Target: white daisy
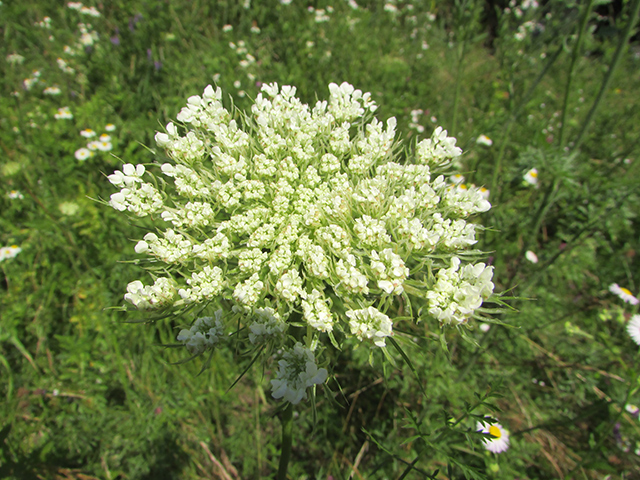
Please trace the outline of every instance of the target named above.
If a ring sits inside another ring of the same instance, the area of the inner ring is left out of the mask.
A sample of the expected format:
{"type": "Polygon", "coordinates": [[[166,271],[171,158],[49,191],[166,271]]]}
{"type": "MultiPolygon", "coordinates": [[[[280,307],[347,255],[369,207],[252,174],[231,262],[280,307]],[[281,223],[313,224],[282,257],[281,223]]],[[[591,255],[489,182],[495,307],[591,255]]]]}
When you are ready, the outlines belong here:
{"type": "Polygon", "coordinates": [[[76,159],[80,161],[84,161],[91,157],[92,153],[89,149],[85,148],[81,148],[77,150],[76,149],[75,155],[74,153],[76,159]]]}
{"type": "Polygon", "coordinates": [[[489,147],[492,146],[493,142],[488,136],[484,135],[480,135],[477,139],[476,142],[477,144],[489,147]]]}
{"type": "Polygon", "coordinates": [[[111,132],[116,130],[116,126],[114,124],[110,123],[105,126],[105,130],[108,132],[111,132]]]}
{"type": "Polygon", "coordinates": [[[627,325],[627,331],[633,340],[636,344],[640,345],[640,314],[634,314],[631,319],[627,325]]]}
{"type": "Polygon", "coordinates": [[[20,192],[16,190],[13,190],[8,193],[8,198],[11,199],[24,199],[24,195],[20,192]]]}
{"type": "Polygon", "coordinates": [[[531,168],[522,178],[526,181],[525,182],[531,185],[537,186],[538,184],[538,172],[536,168],[531,168]]]}
{"type": "Polygon", "coordinates": [[[532,251],[527,251],[525,254],[525,258],[532,263],[536,264],[537,262],[538,264],[538,258],[536,254],[532,251]]]}
{"type": "Polygon", "coordinates": [[[629,413],[634,416],[637,416],[640,412],[640,408],[639,408],[635,405],[631,404],[627,404],[626,406],[625,404],[625,410],[629,413]]]}
{"type": "Polygon", "coordinates": [[[16,245],[10,245],[12,246],[2,247],[0,249],[0,262],[9,259],[16,257],[22,250],[21,248],[16,245]]]}
{"type": "Polygon", "coordinates": [[[462,184],[464,182],[465,178],[463,175],[459,174],[454,174],[456,175],[453,175],[449,178],[450,182],[456,185],[458,184],[462,184]]]}
{"type": "Polygon", "coordinates": [[[489,451],[493,453],[501,453],[506,451],[509,447],[509,432],[498,423],[492,424],[484,421],[477,423],[477,431],[485,434],[489,434],[491,436],[483,438],[483,446],[489,451]]]}
{"type": "Polygon", "coordinates": [[[106,141],[99,141],[98,143],[97,141],[97,146],[98,150],[105,152],[111,151],[112,149],[112,145],[110,142],[106,141]]]}
{"type": "Polygon", "coordinates": [[[620,298],[625,302],[629,303],[632,305],[638,305],[640,302],[629,290],[623,287],[618,287],[620,286],[615,283],[609,286],[609,291],[616,295],[620,298]]]}
{"type": "Polygon", "coordinates": [[[91,138],[95,136],[97,134],[91,129],[87,128],[87,129],[80,131],[80,135],[86,138],[91,138]]]}

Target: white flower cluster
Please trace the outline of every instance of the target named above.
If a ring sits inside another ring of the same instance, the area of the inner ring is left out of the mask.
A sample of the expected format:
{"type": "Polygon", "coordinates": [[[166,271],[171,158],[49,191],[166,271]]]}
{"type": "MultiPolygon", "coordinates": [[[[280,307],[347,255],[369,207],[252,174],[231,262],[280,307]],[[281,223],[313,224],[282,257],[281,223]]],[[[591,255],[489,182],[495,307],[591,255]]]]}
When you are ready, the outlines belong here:
{"type": "Polygon", "coordinates": [[[493,268],[482,263],[474,265],[468,264],[460,268],[461,262],[458,257],[452,257],[451,262],[451,268],[438,270],[437,280],[431,291],[427,292],[427,297],[429,305],[429,314],[438,319],[441,323],[457,325],[466,323],[470,317],[482,304],[483,300],[487,298],[493,293],[494,285],[491,281],[493,274],[493,268]]]}
{"type": "Polygon", "coordinates": [[[328,371],[324,368],[318,369],[313,352],[299,343],[296,343],[292,349],[283,353],[282,357],[278,363],[279,369],[275,380],[271,380],[273,390],[272,395],[275,399],[283,398],[293,404],[298,404],[302,399],[306,398],[306,389],[311,386],[323,383],[327,379],[328,371]]]}
{"type": "Polygon", "coordinates": [[[136,215],[141,217],[146,216],[159,210],[163,205],[162,197],[155,187],[149,183],[143,182],[141,177],[145,172],[145,167],[142,165],[133,166],[132,164],[125,164],[122,171],[116,171],[111,175],[108,176],[109,181],[116,186],[123,187],[120,192],[111,195],[109,204],[117,210],[122,211],[128,210],[136,215]]]}
{"type": "Polygon", "coordinates": [[[352,334],[362,341],[364,339],[372,340],[375,345],[383,348],[386,344],[385,337],[392,336],[392,322],[389,317],[370,305],[367,309],[351,310],[346,312],[347,317],[350,319],[349,324],[352,334]]]}
{"type": "Polygon", "coordinates": [[[264,308],[258,308],[254,309],[254,318],[255,320],[250,326],[249,340],[252,344],[263,343],[268,339],[281,337],[286,329],[286,324],[282,320],[279,314],[272,307],[268,307],[264,308]]]}
{"type": "Polygon", "coordinates": [[[128,284],[127,289],[127,293],[123,297],[137,308],[141,310],[148,310],[161,308],[173,305],[176,291],[175,282],[171,279],[164,277],[160,277],[150,286],[145,286],[139,279],[128,284]]]}
{"type": "Polygon", "coordinates": [[[470,215],[487,211],[491,206],[480,188],[461,186],[434,172],[447,168],[462,152],[440,127],[430,137],[418,143],[414,153],[403,154],[396,137],[394,117],[383,123],[372,117],[377,107],[369,95],[346,83],[329,85],[329,100],[306,106],[296,96],[296,87],[264,84],[249,114],[242,116],[224,109],[222,90],[207,86],[202,96],[191,96],[177,118],[180,124],[169,123],[155,138],[158,146],[165,149],[169,161],[160,162],[162,197],[151,183],[144,183],[145,167],[127,164],[108,179],[123,190],[111,196],[111,206],[140,215],[155,213],[157,231],[148,233],[136,243],[136,253],[150,255],[174,279],[169,290],[134,282],[124,299],[141,309],[203,304],[201,309],[218,308],[234,313],[222,320],[243,325],[239,332],[253,344],[268,343],[278,348],[288,341],[287,329],[305,327],[308,344],[287,351],[274,385],[274,397],[299,402],[308,386],[325,380],[326,370],[317,368],[310,349],[323,338],[354,337],[373,347],[386,347],[385,338],[393,334],[393,322],[387,314],[409,301],[444,324],[463,324],[493,292],[491,266],[462,264],[459,253],[475,243],[476,225],[466,220],[470,215]]]}
{"type": "Polygon", "coordinates": [[[191,355],[198,355],[217,344],[220,340],[224,338],[224,326],[221,320],[223,311],[219,309],[214,313],[214,317],[206,317],[198,318],[190,328],[181,330],[177,336],[177,340],[183,343],[191,355]]]}

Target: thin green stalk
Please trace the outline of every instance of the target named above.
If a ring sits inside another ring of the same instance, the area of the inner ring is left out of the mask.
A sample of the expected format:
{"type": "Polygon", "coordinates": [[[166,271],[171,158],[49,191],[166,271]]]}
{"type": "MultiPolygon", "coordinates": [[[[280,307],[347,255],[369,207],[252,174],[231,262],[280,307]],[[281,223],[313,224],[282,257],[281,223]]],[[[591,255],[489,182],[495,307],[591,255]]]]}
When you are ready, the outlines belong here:
{"type": "MultiPolygon", "coordinates": [[[[520,260],[530,248],[531,244],[535,241],[543,221],[548,211],[554,203],[561,184],[560,178],[556,177],[552,184],[546,192],[536,215],[534,223],[529,235],[525,239],[517,258],[517,264],[520,260]]],[[[507,289],[512,286],[512,282],[518,272],[514,270],[509,278],[507,289]]]]}
{"type": "MultiPolygon", "coordinates": [[[[479,406],[483,404],[487,397],[477,402],[451,424],[450,423],[450,428],[441,431],[435,439],[430,444],[440,444],[453,429],[469,416],[470,412],[474,411],[479,406]]],[[[398,479],[399,480],[404,480],[411,471],[415,469],[415,466],[429,445],[424,445],[416,454],[416,456],[407,466],[398,479]]]]}
{"type": "Polygon", "coordinates": [[[579,134],[573,145],[572,149],[577,150],[584,140],[586,133],[592,122],[596,112],[611,82],[613,76],[627,47],[630,38],[637,20],[640,9],[640,0],[634,0],[630,7],[630,13],[629,20],[619,42],[610,66],[606,74],[597,96],[582,126],[579,134]]]}
{"type": "Polygon", "coordinates": [[[281,421],[282,425],[282,441],[279,465],[279,467],[276,479],[279,480],[285,480],[287,475],[288,466],[291,454],[292,442],[293,418],[293,406],[290,402],[282,413],[281,421]]]}
{"type": "MultiPolygon", "coordinates": [[[[597,443],[591,450],[591,452],[595,452],[599,450],[603,443],[610,438],[610,434],[616,424],[620,419],[625,411],[624,405],[626,405],[631,397],[638,389],[638,380],[640,380],[640,373],[638,373],[630,384],[627,390],[624,401],[616,416],[610,421],[606,429],[601,435],[597,443]]],[[[584,455],[578,464],[574,466],[571,470],[565,477],[566,480],[573,478],[571,474],[575,471],[583,466],[588,461],[592,459],[592,456],[588,455],[584,455]]]]}
{"type": "Polygon", "coordinates": [[[497,193],[498,177],[510,135],[513,125],[517,119],[526,104],[532,96],[534,91],[552,66],[558,58],[562,52],[562,46],[560,46],[549,59],[540,73],[531,85],[516,108],[514,109],[512,114],[509,118],[504,128],[505,133],[500,142],[500,149],[496,161],[492,178],[490,191],[495,195],[497,193]]]}
{"type": "Polygon", "coordinates": [[[561,117],[561,123],[559,139],[561,148],[565,147],[566,117],[573,78],[576,64],[582,45],[584,35],[586,28],[593,6],[594,0],[589,0],[580,24],[578,37],[572,53],[570,65],[565,88],[565,92],[561,117]]]}
{"type": "Polygon", "coordinates": [[[457,131],[458,106],[459,102],[462,80],[461,81],[462,76],[464,61],[465,54],[466,50],[466,41],[463,40],[462,44],[459,49],[458,62],[457,62],[455,91],[454,95],[453,112],[451,127],[451,135],[455,136],[457,131]]]}

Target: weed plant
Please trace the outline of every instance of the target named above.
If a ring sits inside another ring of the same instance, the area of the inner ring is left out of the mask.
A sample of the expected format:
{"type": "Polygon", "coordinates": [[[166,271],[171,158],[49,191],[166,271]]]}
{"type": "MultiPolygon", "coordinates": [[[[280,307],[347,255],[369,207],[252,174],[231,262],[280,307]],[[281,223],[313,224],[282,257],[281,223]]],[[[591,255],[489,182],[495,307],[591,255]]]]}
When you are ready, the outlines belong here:
{"type": "Polygon", "coordinates": [[[454,330],[444,330],[448,349],[442,349],[438,321],[426,321],[397,337],[407,358],[390,349],[393,363],[380,357],[370,364],[367,349],[331,350],[329,384],[317,387],[316,400],[298,403],[293,416],[292,447],[287,478],[626,479],[640,477],[638,326],[638,169],[640,50],[637,40],[638,0],[616,3],[597,1],[388,1],[285,2],[277,1],[111,1],[83,7],[73,3],[5,0],[0,6],[0,150],[0,396],[0,478],[26,478],[276,478],[281,450],[281,404],[271,398],[268,380],[275,372],[230,349],[214,349],[207,369],[200,359],[180,364],[187,352],[161,346],[175,344],[181,323],[169,317],[147,325],[128,322],[150,319],[120,310],[126,285],[141,276],[135,245],[151,226],[132,221],[102,203],[114,192],[106,177],[124,164],[160,164],[154,135],[180,111],[185,99],[212,83],[223,88],[225,103],[247,111],[264,84],[295,85],[303,103],[324,99],[327,84],[348,82],[371,95],[380,107],[374,114],[383,121],[395,115],[404,145],[414,145],[442,125],[465,151],[457,166],[465,184],[488,188],[492,209],[477,220],[487,228],[476,246],[490,256],[496,287],[511,308],[492,317],[498,324],[474,322],[467,342],[454,330]],[[509,448],[499,454],[487,450],[477,424],[487,415],[508,431],[509,448]]]}

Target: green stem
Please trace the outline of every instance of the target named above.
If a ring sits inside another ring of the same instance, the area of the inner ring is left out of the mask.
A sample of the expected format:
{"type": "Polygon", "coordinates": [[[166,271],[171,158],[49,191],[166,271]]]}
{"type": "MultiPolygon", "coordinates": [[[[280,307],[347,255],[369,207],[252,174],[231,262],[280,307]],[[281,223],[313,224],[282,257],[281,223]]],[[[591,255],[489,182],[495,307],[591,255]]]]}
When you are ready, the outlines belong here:
{"type": "Polygon", "coordinates": [[[561,118],[560,137],[560,147],[563,148],[565,146],[566,118],[568,107],[570,94],[574,73],[575,67],[581,48],[584,35],[590,14],[593,6],[594,0],[590,0],[587,5],[579,28],[579,32],[577,40],[573,50],[566,85],[561,118]]]}
{"type": "MultiPolygon", "coordinates": [[[[640,378],[640,373],[638,373],[630,384],[627,390],[624,401],[616,415],[609,423],[605,431],[603,432],[595,446],[589,451],[594,452],[598,452],[604,441],[610,439],[610,434],[616,424],[622,416],[625,410],[625,406],[631,397],[637,390],[637,385],[640,378]]],[[[584,455],[579,463],[571,469],[571,470],[565,477],[566,480],[570,480],[572,478],[571,474],[575,471],[583,466],[588,461],[594,458],[590,455],[584,455]]]]}
{"type": "Polygon", "coordinates": [[[640,0],[634,0],[630,8],[631,11],[627,25],[624,32],[621,37],[610,66],[606,74],[603,82],[596,98],[583,124],[579,134],[572,148],[574,150],[578,149],[584,140],[586,133],[605,94],[608,89],[614,73],[626,49],[640,11],[640,0]]]}
{"type": "Polygon", "coordinates": [[[490,191],[495,198],[499,198],[497,195],[498,176],[501,169],[501,165],[506,149],[512,128],[519,115],[532,96],[536,88],[563,51],[562,46],[560,46],[549,59],[542,70],[526,92],[522,99],[509,118],[504,128],[505,133],[500,142],[500,148],[494,169],[492,178],[490,191]]]}
{"type": "Polygon", "coordinates": [[[279,467],[276,479],[279,480],[285,480],[287,475],[288,466],[291,454],[292,442],[293,416],[293,406],[290,402],[282,413],[281,421],[282,425],[282,441],[279,467]]]}
{"type": "Polygon", "coordinates": [[[466,41],[463,40],[462,44],[459,49],[458,62],[456,72],[456,81],[454,98],[453,109],[453,113],[451,127],[451,135],[456,136],[457,127],[458,107],[460,95],[462,80],[461,81],[462,75],[464,62],[464,58],[466,49],[466,41]]]}

